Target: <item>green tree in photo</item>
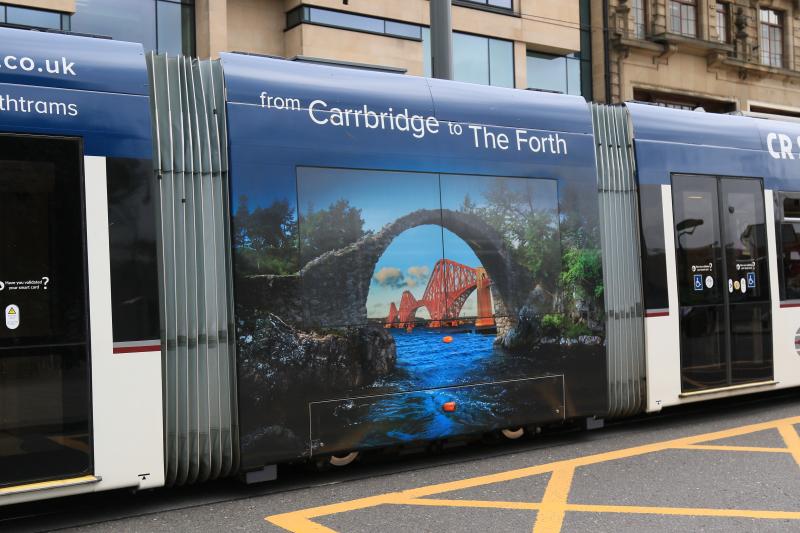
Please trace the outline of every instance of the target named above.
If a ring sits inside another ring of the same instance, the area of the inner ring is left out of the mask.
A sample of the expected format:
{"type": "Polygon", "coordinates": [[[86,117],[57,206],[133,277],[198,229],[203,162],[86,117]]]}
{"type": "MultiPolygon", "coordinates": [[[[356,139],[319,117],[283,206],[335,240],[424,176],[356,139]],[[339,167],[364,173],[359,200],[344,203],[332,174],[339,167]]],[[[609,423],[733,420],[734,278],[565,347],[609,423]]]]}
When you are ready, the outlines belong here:
{"type": "Polygon", "coordinates": [[[287,200],[277,200],[267,207],[259,207],[250,211],[247,196],[241,196],[233,220],[233,237],[238,269],[246,275],[261,274],[283,275],[294,273],[299,269],[297,247],[297,223],[294,209],[287,200]]]}
{"type": "Polygon", "coordinates": [[[339,199],[327,208],[317,211],[310,207],[301,215],[300,226],[300,248],[303,264],[330,251],[340,249],[359,240],[369,233],[364,230],[364,222],[361,209],[354,207],[345,199],[339,199]]]}
{"type": "Polygon", "coordinates": [[[508,187],[506,180],[493,180],[491,187],[482,194],[487,202],[479,207],[467,194],[459,209],[463,212],[475,214],[499,232],[510,249],[516,261],[528,269],[541,288],[547,292],[551,298],[556,294],[560,269],[560,244],[557,212],[552,209],[544,209],[536,203],[537,190],[533,183],[527,183],[524,189],[508,187]]]}
{"type": "Polygon", "coordinates": [[[537,200],[537,195],[542,193],[535,183],[528,183],[525,188],[509,187],[506,180],[497,179],[483,194],[485,203],[475,202],[469,195],[465,195],[459,210],[477,215],[500,233],[518,263],[526,267],[539,287],[549,294],[554,304],[551,314],[544,315],[542,326],[547,335],[573,337],[592,334],[589,324],[596,324],[602,315],[603,299],[602,256],[597,244],[596,228],[588,218],[591,214],[581,207],[581,200],[574,190],[567,190],[561,200],[560,209],[544,208],[537,200]]]}

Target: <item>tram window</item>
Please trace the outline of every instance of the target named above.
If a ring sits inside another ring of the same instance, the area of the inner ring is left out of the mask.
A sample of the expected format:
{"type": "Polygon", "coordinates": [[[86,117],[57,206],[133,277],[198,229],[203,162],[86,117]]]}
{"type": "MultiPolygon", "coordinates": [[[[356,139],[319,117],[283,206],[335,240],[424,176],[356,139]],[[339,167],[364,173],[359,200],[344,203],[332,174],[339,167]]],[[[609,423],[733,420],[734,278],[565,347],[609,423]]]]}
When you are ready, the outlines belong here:
{"type": "Polygon", "coordinates": [[[92,471],[88,329],[88,317],[81,161],[82,151],[80,142],[72,139],[0,135],[0,212],[3,218],[0,233],[0,309],[14,312],[16,319],[0,321],[0,487],[45,480],[82,476],[92,471]]]}
{"type": "Polygon", "coordinates": [[[786,195],[783,199],[783,215],[784,219],[795,219],[800,222],[800,196],[790,196],[786,195]]]}
{"type": "Polygon", "coordinates": [[[781,299],[786,300],[795,300],[800,299],[800,193],[784,193],[781,195],[782,201],[782,216],[779,226],[780,233],[781,287],[781,299]]]}
{"type": "Polygon", "coordinates": [[[661,185],[654,185],[642,184],[639,193],[641,212],[643,268],[644,272],[643,283],[645,304],[648,309],[663,309],[668,307],[668,297],[664,232],[664,223],[661,190],[661,185]]]}
{"type": "Polygon", "coordinates": [[[153,212],[154,197],[149,177],[152,171],[152,163],[148,160],[120,158],[109,158],[107,162],[109,222],[109,239],[111,256],[112,302],[112,318],[115,342],[133,341],[159,338],[158,288],[155,216],[153,212]]]}

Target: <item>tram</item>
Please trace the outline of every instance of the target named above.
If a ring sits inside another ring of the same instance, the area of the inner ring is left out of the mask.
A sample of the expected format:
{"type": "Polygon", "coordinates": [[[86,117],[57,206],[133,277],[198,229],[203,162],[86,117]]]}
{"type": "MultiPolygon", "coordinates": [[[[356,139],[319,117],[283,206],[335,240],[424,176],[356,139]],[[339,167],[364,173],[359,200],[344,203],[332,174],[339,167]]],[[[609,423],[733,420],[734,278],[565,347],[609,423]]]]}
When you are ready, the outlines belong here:
{"type": "Polygon", "coordinates": [[[588,105],[580,98],[233,54],[210,61],[145,54],[138,44],[0,27],[0,435],[0,505],[119,488],[141,489],[241,475],[248,483],[273,479],[278,464],[309,460],[348,464],[361,451],[496,432],[515,439],[531,428],[574,421],[618,418],[697,401],[799,386],[800,360],[796,346],[800,316],[800,127],[795,124],[642,106],[588,105]]]}

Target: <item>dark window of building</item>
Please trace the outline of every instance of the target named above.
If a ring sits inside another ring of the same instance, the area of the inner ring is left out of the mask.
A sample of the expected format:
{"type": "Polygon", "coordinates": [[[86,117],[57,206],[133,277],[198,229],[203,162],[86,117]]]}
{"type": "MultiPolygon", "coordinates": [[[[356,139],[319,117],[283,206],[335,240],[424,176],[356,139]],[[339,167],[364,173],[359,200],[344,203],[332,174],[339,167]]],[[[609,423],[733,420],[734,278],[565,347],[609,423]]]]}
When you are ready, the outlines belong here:
{"type": "MultiPolygon", "coordinates": [[[[504,40],[489,38],[482,36],[453,32],[453,61],[454,79],[458,81],[513,88],[514,84],[514,63],[513,42],[504,40]]],[[[432,72],[429,28],[423,28],[422,33],[425,58],[425,74],[430,77],[432,72]]]]}
{"type": "Polygon", "coordinates": [[[645,0],[633,0],[631,8],[633,16],[633,37],[640,39],[644,39],[646,35],[646,11],[645,0]]]}
{"type": "Polygon", "coordinates": [[[377,33],[384,33],[385,23],[383,19],[317,8],[306,8],[309,22],[314,22],[316,23],[377,33]]]}
{"type": "Polygon", "coordinates": [[[800,300],[800,193],[780,193],[779,198],[782,214],[779,224],[780,263],[779,267],[780,277],[780,295],[782,300],[800,300]]]}
{"type": "Polygon", "coordinates": [[[580,5],[580,22],[581,26],[580,55],[581,94],[589,101],[593,100],[592,52],[591,0],[581,0],[580,5]]]}
{"type": "Polygon", "coordinates": [[[287,30],[301,24],[306,23],[326,26],[403,38],[416,39],[422,39],[422,27],[419,25],[395,21],[321,8],[305,6],[301,6],[287,13],[287,30]]]}
{"type": "Polygon", "coordinates": [[[512,10],[513,8],[513,0],[459,0],[459,1],[467,3],[479,4],[503,9],[512,10]]]}
{"type": "Polygon", "coordinates": [[[722,43],[728,43],[731,41],[730,36],[730,26],[729,22],[730,18],[730,5],[726,3],[717,2],[716,7],[717,36],[717,40],[722,43]]]}
{"type": "Polygon", "coordinates": [[[729,113],[737,110],[734,102],[730,102],[670,93],[662,93],[640,89],[634,89],[634,100],[638,102],[650,104],[669,108],[693,111],[697,110],[701,110],[712,113],[729,113]]]}
{"type": "Polygon", "coordinates": [[[70,31],[70,15],[55,11],[38,9],[0,4],[0,23],[5,23],[10,25],[21,26],[32,28],[70,31]]]}
{"type": "Polygon", "coordinates": [[[415,39],[421,39],[421,27],[417,25],[387,20],[385,23],[385,33],[395,36],[407,37],[415,39]]]}
{"type": "Polygon", "coordinates": [[[138,0],[134,2],[122,0],[76,0],[76,12],[72,17],[72,31],[82,33],[107,36],[117,40],[136,42],[141,43],[147,51],[153,50],[163,53],[193,55],[195,46],[194,0],[173,1],[169,0],[138,0]]]}
{"type": "Polygon", "coordinates": [[[193,55],[195,39],[194,8],[193,4],[167,1],[158,1],[156,5],[157,21],[157,46],[160,53],[193,55]]]}
{"type": "Polygon", "coordinates": [[[582,95],[581,78],[581,65],[580,54],[572,54],[568,56],[560,56],[528,51],[527,56],[527,72],[528,88],[565,94],[582,95]]]}
{"type": "Polygon", "coordinates": [[[782,13],[771,9],[760,9],[760,38],[761,60],[762,64],[774,67],[782,68],[784,66],[783,37],[783,18],[782,13]]]}
{"type": "Polygon", "coordinates": [[[669,14],[671,31],[685,36],[693,37],[697,37],[697,0],[669,0],[669,14]]]}
{"type": "MultiPolygon", "coordinates": [[[[789,117],[800,118],[800,111],[782,108],[775,108],[763,106],[754,105],[750,105],[750,112],[753,114],[759,114],[777,116],[782,116],[789,117]]],[[[763,117],[766,118],[771,118],[769,117],[763,117]]]]}

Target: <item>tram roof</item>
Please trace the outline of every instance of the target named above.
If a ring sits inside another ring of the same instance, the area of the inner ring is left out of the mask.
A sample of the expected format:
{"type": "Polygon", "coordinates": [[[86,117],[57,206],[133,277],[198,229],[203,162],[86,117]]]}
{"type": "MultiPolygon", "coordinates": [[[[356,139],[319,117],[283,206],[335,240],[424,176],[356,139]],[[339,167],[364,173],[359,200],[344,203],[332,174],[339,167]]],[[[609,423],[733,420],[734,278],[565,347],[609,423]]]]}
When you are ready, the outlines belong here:
{"type": "Polygon", "coordinates": [[[142,46],[138,44],[97,38],[0,27],[0,132],[5,132],[82,137],[86,155],[114,157],[150,158],[152,154],[148,74],[142,46]]]}
{"type": "Polygon", "coordinates": [[[148,96],[148,81],[142,44],[105,39],[37,31],[0,27],[0,83],[124,94],[148,96]],[[24,58],[33,60],[33,68],[29,69],[29,61],[22,64],[24,58]]]}
{"type": "Polygon", "coordinates": [[[409,114],[432,116],[443,121],[479,124],[491,126],[581,134],[592,134],[591,114],[585,100],[581,97],[530,91],[525,91],[361,69],[305,63],[261,56],[225,52],[221,56],[225,74],[228,102],[240,104],[261,105],[260,96],[263,91],[275,96],[298,98],[304,103],[323,98],[329,106],[344,109],[358,109],[364,106],[384,110],[391,107],[396,112],[408,109],[409,114]]]}
{"type": "Polygon", "coordinates": [[[631,113],[634,131],[634,138],[638,141],[663,142],[746,150],[768,151],[767,136],[771,133],[784,133],[796,140],[800,134],[800,124],[796,123],[743,116],[680,110],[639,103],[626,103],[627,107],[631,113]]]}

